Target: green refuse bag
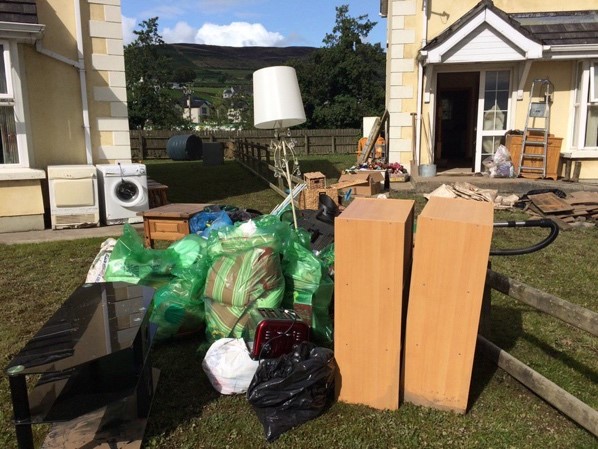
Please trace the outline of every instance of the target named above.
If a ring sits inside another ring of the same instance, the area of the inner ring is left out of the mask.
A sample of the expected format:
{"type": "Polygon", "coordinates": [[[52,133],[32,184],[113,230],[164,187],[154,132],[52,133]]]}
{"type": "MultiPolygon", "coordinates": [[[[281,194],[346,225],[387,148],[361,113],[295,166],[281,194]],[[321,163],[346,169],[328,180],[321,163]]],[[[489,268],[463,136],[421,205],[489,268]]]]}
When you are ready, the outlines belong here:
{"type": "Polygon", "coordinates": [[[281,304],[285,290],[285,281],[282,271],[280,257],[284,239],[290,229],[288,224],[280,222],[276,217],[261,216],[250,221],[221,228],[212,232],[209,237],[207,251],[210,264],[204,291],[204,299],[206,307],[206,334],[208,341],[212,342],[222,337],[233,337],[240,338],[252,307],[278,308],[281,304]]]}
{"type": "Polygon", "coordinates": [[[161,286],[169,282],[172,277],[172,271],[179,261],[179,256],[173,251],[145,248],[142,238],[130,224],[124,224],[123,235],[117,240],[110,257],[104,277],[106,281],[113,282],[120,281],[157,287],[161,286]]]}
{"type": "Polygon", "coordinates": [[[149,320],[158,325],[156,337],[157,341],[171,339],[201,332],[205,326],[205,305],[203,299],[203,294],[208,268],[208,261],[206,249],[207,241],[196,235],[191,234],[172,244],[168,249],[177,254],[179,259],[177,264],[172,268],[173,279],[166,285],[158,289],[154,296],[154,309],[149,320]]]}
{"type": "Polygon", "coordinates": [[[286,287],[283,303],[283,307],[295,310],[307,323],[311,323],[313,339],[322,344],[332,343],[333,325],[329,310],[333,294],[334,285],[321,261],[313,254],[302,234],[306,231],[300,229],[293,231],[283,254],[282,264],[286,287]]]}

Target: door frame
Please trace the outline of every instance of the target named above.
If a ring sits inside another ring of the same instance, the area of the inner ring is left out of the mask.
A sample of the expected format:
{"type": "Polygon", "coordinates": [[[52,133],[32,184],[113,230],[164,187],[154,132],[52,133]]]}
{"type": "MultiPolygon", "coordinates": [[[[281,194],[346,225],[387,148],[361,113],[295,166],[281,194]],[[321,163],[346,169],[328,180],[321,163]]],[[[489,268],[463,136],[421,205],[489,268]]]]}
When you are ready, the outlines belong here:
{"type": "MultiPolygon", "coordinates": [[[[432,146],[436,140],[436,132],[437,120],[435,114],[438,98],[438,74],[450,72],[479,72],[478,107],[477,116],[473,125],[475,129],[474,166],[474,172],[481,172],[482,148],[482,136],[481,129],[483,124],[484,88],[485,74],[489,71],[509,71],[509,90],[507,116],[505,121],[506,125],[506,130],[502,131],[502,135],[512,128],[516,113],[517,100],[517,89],[514,81],[518,72],[515,64],[511,63],[489,64],[479,63],[475,64],[432,64],[428,67],[432,84],[429,97],[429,101],[425,101],[428,105],[430,113],[429,114],[431,136],[430,137],[432,146]]],[[[498,135],[498,131],[494,134],[498,135]]]]}

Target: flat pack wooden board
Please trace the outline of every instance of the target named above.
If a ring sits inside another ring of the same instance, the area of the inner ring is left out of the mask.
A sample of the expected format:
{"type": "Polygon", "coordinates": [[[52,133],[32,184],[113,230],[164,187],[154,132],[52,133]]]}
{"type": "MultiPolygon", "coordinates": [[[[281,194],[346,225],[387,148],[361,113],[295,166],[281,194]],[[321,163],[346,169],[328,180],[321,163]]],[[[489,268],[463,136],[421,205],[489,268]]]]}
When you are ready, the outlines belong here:
{"type": "Polygon", "coordinates": [[[568,204],[573,205],[582,205],[580,204],[597,205],[598,208],[598,192],[579,191],[577,192],[573,192],[569,194],[565,200],[568,204]]]}
{"type": "Polygon", "coordinates": [[[572,211],[573,207],[565,201],[557,196],[553,192],[544,193],[533,195],[529,195],[528,198],[544,213],[555,213],[568,211],[572,211]]]}
{"type": "Polygon", "coordinates": [[[411,257],[414,201],[408,200],[364,198],[355,198],[335,220],[335,306],[334,323],[335,333],[334,344],[335,358],[338,366],[336,384],[338,399],[347,403],[364,404],[379,409],[399,409],[400,361],[404,299],[411,257]]]}
{"type": "MultiPolygon", "coordinates": [[[[40,449],[140,449],[144,435],[148,417],[138,417],[132,420],[128,418],[136,409],[135,395],[131,395],[123,400],[96,410],[69,421],[54,424],[40,449]]],[[[155,392],[160,374],[158,369],[152,367],[152,376],[155,392]]]]}
{"type": "Polygon", "coordinates": [[[431,197],[417,220],[404,346],[404,400],[415,404],[464,413],[467,407],[480,314],[493,228],[493,203],[453,198],[431,197]]]}

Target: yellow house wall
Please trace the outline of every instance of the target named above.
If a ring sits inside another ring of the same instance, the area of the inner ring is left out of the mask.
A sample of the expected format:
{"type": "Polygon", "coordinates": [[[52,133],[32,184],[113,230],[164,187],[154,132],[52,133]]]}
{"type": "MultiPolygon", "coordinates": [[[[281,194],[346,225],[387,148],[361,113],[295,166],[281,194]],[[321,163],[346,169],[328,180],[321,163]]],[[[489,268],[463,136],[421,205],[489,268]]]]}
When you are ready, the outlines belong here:
{"type": "Polygon", "coordinates": [[[26,215],[35,215],[44,213],[44,208],[39,180],[22,180],[20,181],[0,181],[0,217],[12,217],[26,215]]]}
{"type": "Polygon", "coordinates": [[[75,68],[40,54],[31,48],[26,48],[26,62],[28,94],[30,102],[30,123],[32,148],[35,153],[35,167],[44,168],[49,165],[68,164],[86,164],[81,98],[79,87],[79,76],[75,68]]]}
{"type": "MultiPolygon", "coordinates": [[[[120,6],[111,0],[91,0],[80,3],[89,129],[93,164],[119,161],[130,161],[124,80],[124,63],[122,48],[117,44],[122,43],[122,32],[120,28],[120,14],[116,14],[120,6]]],[[[23,46],[23,63],[26,75],[23,84],[27,86],[31,147],[33,167],[45,169],[48,165],[67,164],[85,164],[89,162],[86,153],[83,108],[79,69],[41,53],[31,46],[23,46]]],[[[41,45],[46,49],[72,61],[78,62],[75,14],[73,0],[50,0],[38,3],[38,21],[46,26],[41,45]]]]}

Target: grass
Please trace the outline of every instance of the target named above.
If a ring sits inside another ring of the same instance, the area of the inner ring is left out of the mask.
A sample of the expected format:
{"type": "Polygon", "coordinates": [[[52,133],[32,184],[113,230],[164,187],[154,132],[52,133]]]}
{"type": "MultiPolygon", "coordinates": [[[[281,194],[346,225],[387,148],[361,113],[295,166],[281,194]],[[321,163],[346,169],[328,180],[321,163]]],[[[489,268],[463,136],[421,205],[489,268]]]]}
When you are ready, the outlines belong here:
{"type": "MultiPolygon", "coordinates": [[[[379,411],[367,407],[336,403],[322,416],[286,433],[274,443],[266,443],[261,426],[244,396],[221,396],[212,388],[202,370],[198,349],[202,343],[199,336],[154,346],[152,363],[162,371],[145,438],[143,448],[177,449],[222,448],[435,448],[591,448],[597,445],[596,437],[573,423],[482,357],[476,357],[468,413],[461,415],[405,404],[397,411],[379,411]]],[[[1,246],[0,295],[4,319],[0,331],[0,356],[4,366],[78,284],[82,283],[103,239],[85,239],[76,241],[1,246]]],[[[594,408],[598,408],[598,342],[572,327],[545,316],[509,297],[492,292],[492,340],[594,408]]],[[[594,250],[598,242],[598,230],[590,229],[563,232],[551,246],[537,253],[512,257],[491,257],[492,269],[598,312],[596,294],[598,287],[594,250]]],[[[148,172],[151,177],[170,186],[169,197],[172,202],[211,202],[252,208],[268,212],[282,199],[231,161],[220,167],[205,167],[199,162],[148,162],[148,172]]],[[[0,386],[0,448],[16,448],[7,380],[3,376],[0,386]]],[[[537,241],[544,231],[497,229],[493,238],[494,247],[518,247],[537,241]]],[[[341,169],[351,164],[351,157],[340,156],[325,160],[318,158],[301,160],[303,171],[322,171],[329,179],[338,177],[341,169]]],[[[520,213],[499,212],[495,221],[526,217],[520,213]]],[[[34,430],[38,447],[45,436],[47,426],[36,426],[34,430]]],[[[423,208],[425,200],[420,195],[416,199],[416,214],[423,208]]],[[[393,197],[414,198],[404,194],[393,197]]]]}

